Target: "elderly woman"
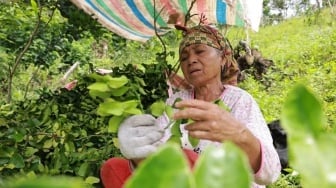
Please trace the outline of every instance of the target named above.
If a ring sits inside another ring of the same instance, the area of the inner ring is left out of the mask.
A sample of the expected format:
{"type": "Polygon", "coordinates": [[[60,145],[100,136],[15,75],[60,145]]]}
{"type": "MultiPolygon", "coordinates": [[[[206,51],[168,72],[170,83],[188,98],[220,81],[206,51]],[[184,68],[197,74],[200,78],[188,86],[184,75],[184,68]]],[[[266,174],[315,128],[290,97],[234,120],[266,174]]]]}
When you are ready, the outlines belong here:
{"type": "MultiPolygon", "coordinates": [[[[234,86],[238,70],[235,61],[232,56],[231,49],[222,35],[215,29],[206,25],[200,25],[189,29],[183,28],[184,34],[179,51],[181,69],[186,80],[193,88],[189,90],[184,90],[176,93],[167,100],[167,104],[172,105],[177,97],[183,100],[174,104],[177,108],[181,109],[174,114],[174,119],[192,119],[193,123],[181,126],[182,135],[181,139],[182,147],[192,166],[200,153],[209,145],[219,146],[222,142],[231,141],[241,148],[246,154],[254,174],[253,188],[260,188],[275,181],[279,175],[281,167],[279,159],[273,144],[269,130],[261,112],[253,97],[245,91],[237,87],[225,84],[232,82],[234,86]],[[230,112],[224,110],[212,102],[218,99],[222,100],[229,108],[230,112]],[[193,148],[188,139],[188,135],[201,140],[197,146],[193,148]]],[[[102,181],[105,187],[121,187],[124,182],[131,174],[132,170],[139,161],[155,151],[158,146],[168,140],[171,134],[169,129],[164,130],[170,119],[165,115],[156,119],[147,114],[133,116],[125,120],[120,126],[118,135],[121,153],[128,159],[116,158],[109,159],[103,166],[101,172],[102,181]]]]}

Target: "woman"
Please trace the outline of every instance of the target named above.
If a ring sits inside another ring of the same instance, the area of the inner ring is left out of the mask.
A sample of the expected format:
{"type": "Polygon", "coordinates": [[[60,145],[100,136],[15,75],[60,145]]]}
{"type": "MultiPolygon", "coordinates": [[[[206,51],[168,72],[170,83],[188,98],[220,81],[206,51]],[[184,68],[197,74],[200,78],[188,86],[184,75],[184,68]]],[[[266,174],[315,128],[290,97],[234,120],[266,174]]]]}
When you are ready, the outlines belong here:
{"type": "MultiPolygon", "coordinates": [[[[179,53],[180,57],[180,63],[184,77],[193,88],[189,90],[180,91],[176,93],[166,101],[171,106],[177,97],[183,100],[175,104],[177,108],[182,109],[174,114],[174,119],[193,119],[193,123],[186,125],[181,125],[182,134],[181,143],[192,167],[197,157],[196,153],[200,153],[209,145],[221,145],[222,142],[231,141],[241,148],[246,153],[250,164],[254,172],[254,180],[253,187],[257,188],[262,187],[275,181],[280,173],[281,166],[277,153],[273,146],[271,136],[261,112],[257,104],[250,94],[243,90],[234,86],[223,84],[234,81],[239,71],[232,56],[231,49],[227,44],[223,36],[215,29],[206,25],[200,25],[190,29],[179,27],[184,30],[184,36],[180,45],[179,53]],[[212,102],[220,98],[229,108],[230,112],[224,110],[212,102]],[[196,147],[192,147],[188,139],[188,135],[201,140],[196,147]]],[[[118,132],[121,153],[130,161],[123,159],[110,159],[104,165],[101,172],[103,184],[107,187],[116,187],[111,184],[111,179],[115,180],[118,176],[120,185],[130,176],[132,167],[136,166],[139,161],[155,151],[160,144],[166,142],[170,136],[170,130],[163,131],[169,121],[166,115],[159,117],[156,121],[151,115],[138,115],[126,119],[121,125],[118,132]],[[112,172],[117,170],[116,166],[124,169],[125,175],[123,176],[112,172]]]]}

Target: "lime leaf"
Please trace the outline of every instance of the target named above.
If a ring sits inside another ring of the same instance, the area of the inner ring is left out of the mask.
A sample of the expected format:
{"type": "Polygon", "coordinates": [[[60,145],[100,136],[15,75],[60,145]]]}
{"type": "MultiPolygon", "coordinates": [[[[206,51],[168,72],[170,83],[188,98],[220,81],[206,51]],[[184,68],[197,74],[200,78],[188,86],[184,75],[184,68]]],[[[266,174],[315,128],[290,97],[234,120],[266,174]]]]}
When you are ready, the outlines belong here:
{"type": "Polygon", "coordinates": [[[127,100],[129,101],[124,101],[123,104],[125,109],[130,108],[136,108],[138,106],[139,102],[140,101],[134,100],[127,100]]]}
{"type": "Polygon", "coordinates": [[[172,106],[174,107],[172,108],[176,108],[175,105],[177,102],[182,101],[182,99],[180,98],[176,98],[175,101],[174,101],[172,106]]]}
{"type": "Polygon", "coordinates": [[[12,157],[10,161],[11,165],[12,164],[17,168],[23,168],[25,166],[23,157],[19,154],[17,153],[15,153],[12,157]]]}
{"type": "Polygon", "coordinates": [[[165,110],[166,104],[161,100],[159,101],[157,101],[153,103],[150,107],[150,111],[153,116],[157,117],[162,115],[165,110]]]}
{"type": "Polygon", "coordinates": [[[88,89],[91,90],[101,92],[109,92],[110,90],[110,89],[106,83],[100,82],[96,82],[88,86],[88,89]]]}
{"type": "Polygon", "coordinates": [[[82,163],[78,171],[78,175],[82,177],[83,177],[87,174],[89,167],[89,163],[85,162],[83,163],[82,163]]]}
{"type": "Polygon", "coordinates": [[[123,75],[124,76],[118,77],[113,77],[109,76],[109,79],[107,83],[110,88],[119,88],[123,86],[128,82],[128,78],[127,77],[123,75]]]}
{"type": "Polygon", "coordinates": [[[125,119],[124,118],[123,116],[114,116],[109,119],[109,123],[108,132],[112,133],[116,133],[117,132],[121,122],[125,119]]]}
{"type": "Polygon", "coordinates": [[[182,135],[180,128],[181,120],[176,120],[173,124],[171,128],[171,134],[175,136],[181,137],[182,135]]]}
{"type": "Polygon", "coordinates": [[[38,151],[38,149],[31,147],[26,147],[25,152],[24,150],[25,154],[23,154],[27,157],[31,157],[32,155],[38,151]]]}
{"type": "Polygon", "coordinates": [[[35,0],[30,0],[32,8],[35,13],[38,13],[38,6],[35,0]]]}
{"type": "Polygon", "coordinates": [[[285,102],[284,107],[282,111],[281,122],[288,132],[290,134],[296,135],[296,133],[309,134],[313,135],[315,138],[319,135],[323,128],[325,118],[323,115],[321,102],[303,85],[299,84],[300,85],[295,86],[293,90],[289,93],[288,97],[285,102]]]}
{"type": "Polygon", "coordinates": [[[196,147],[199,143],[199,139],[193,137],[189,135],[188,134],[188,138],[190,143],[193,147],[196,147]]]}
{"type": "Polygon", "coordinates": [[[128,108],[130,109],[125,109],[125,111],[124,112],[128,114],[138,115],[143,113],[142,112],[140,109],[134,108],[128,108]]]}
{"type": "Polygon", "coordinates": [[[101,116],[106,116],[113,115],[118,116],[122,115],[125,108],[124,104],[122,102],[114,101],[107,101],[103,103],[100,103],[98,108],[97,110],[97,114],[101,116]]]}
{"type": "Polygon", "coordinates": [[[231,111],[230,108],[220,99],[218,99],[214,101],[214,104],[216,104],[222,109],[229,112],[231,111]]]}
{"type": "Polygon", "coordinates": [[[45,149],[48,149],[52,147],[53,143],[53,140],[51,139],[49,139],[45,141],[43,145],[44,150],[45,149]]]}
{"type": "Polygon", "coordinates": [[[174,111],[172,107],[168,105],[166,105],[165,108],[165,112],[170,120],[171,119],[172,119],[174,111]]]}
{"type": "Polygon", "coordinates": [[[181,145],[182,144],[181,141],[181,137],[175,135],[171,135],[169,139],[168,138],[167,142],[175,143],[181,145]]]}
{"type": "Polygon", "coordinates": [[[150,188],[165,188],[169,187],[174,188],[178,188],[195,187],[191,172],[186,159],[179,145],[175,144],[167,144],[160,147],[157,152],[151,155],[142,162],[134,172],[130,178],[126,183],[125,188],[139,187],[150,188]]]}
{"type": "Polygon", "coordinates": [[[334,144],[336,141],[336,135],[323,131],[325,123],[325,118],[322,109],[322,104],[315,95],[303,85],[299,84],[290,92],[285,102],[281,117],[281,123],[288,134],[289,150],[289,154],[291,166],[299,172],[302,179],[302,187],[336,187],[335,174],[336,170],[336,166],[334,162],[336,160],[336,156],[334,148],[334,144]]]}
{"type": "Polygon", "coordinates": [[[16,181],[15,181],[8,187],[13,188],[82,188],[87,187],[87,186],[82,179],[64,176],[53,176],[55,177],[47,176],[40,176],[42,177],[30,178],[24,180],[16,181]]]}
{"type": "Polygon", "coordinates": [[[250,187],[252,180],[252,173],[247,159],[244,153],[236,146],[230,142],[225,142],[222,147],[217,147],[211,146],[207,147],[198,160],[194,169],[194,174],[196,182],[196,187],[199,188],[209,187],[214,188],[232,187],[239,188],[245,188],[250,187]]]}
{"type": "Polygon", "coordinates": [[[100,179],[96,177],[90,176],[85,179],[85,183],[87,183],[91,185],[97,183],[101,182],[100,181],[100,179]]]}
{"type": "Polygon", "coordinates": [[[124,95],[129,89],[129,87],[123,86],[124,87],[116,88],[117,89],[112,88],[111,91],[110,91],[113,96],[118,97],[124,95]]]}
{"type": "Polygon", "coordinates": [[[120,140],[116,137],[112,138],[113,145],[118,148],[120,148],[119,141],[120,140]]]}
{"type": "Polygon", "coordinates": [[[111,92],[102,92],[95,90],[89,90],[89,95],[93,98],[99,97],[103,99],[107,98],[111,96],[111,92]]]}

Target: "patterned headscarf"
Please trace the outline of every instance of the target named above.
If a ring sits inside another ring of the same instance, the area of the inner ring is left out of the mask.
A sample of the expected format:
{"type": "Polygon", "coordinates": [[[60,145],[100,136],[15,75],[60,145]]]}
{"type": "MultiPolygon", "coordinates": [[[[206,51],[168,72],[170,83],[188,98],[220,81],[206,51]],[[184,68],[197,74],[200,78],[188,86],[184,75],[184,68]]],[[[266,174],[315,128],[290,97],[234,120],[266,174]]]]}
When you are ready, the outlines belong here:
{"type": "Polygon", "coordinates": [[[237,77],[240,71],[239,70],[238,65],[236,61],[233,57],[231,45],[230,45],[228,40],[215,28],[209,25],[203,25],[201,24],[191,28],[187,28],[179,25],[175,25],[176,29],[183,31],[183,38],[180,44],[179,51],[180,56],[184,48],[193,44],[204,44],[222,51],[227,58],[227,62],[221,69],[221,78],[223,83],[231,84],[229,83],[233,81],[237,83],[237,77]]]}
{"type": "Polygon", "coordinates": [[[219,50],[223,50],[227,48],[228,44],[226,43],[226,39],[213,27],[209,25],[197,25],[197,26],[190,28],[186,28],[184,27],[179,29],[183,30],[183,38],[180,44],[179,51],[180,54],[184,48],[190,45],[195,44],[204,44],[217,49],[219,50]]]}

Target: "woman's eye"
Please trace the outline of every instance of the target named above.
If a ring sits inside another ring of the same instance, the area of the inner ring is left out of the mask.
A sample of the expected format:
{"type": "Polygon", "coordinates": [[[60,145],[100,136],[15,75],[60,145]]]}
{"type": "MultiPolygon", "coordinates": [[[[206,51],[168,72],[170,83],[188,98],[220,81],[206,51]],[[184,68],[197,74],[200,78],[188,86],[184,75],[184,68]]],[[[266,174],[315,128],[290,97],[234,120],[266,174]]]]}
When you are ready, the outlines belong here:
{"type": "Polygon", "coordinates": [[[196,54],[200,54],[205,51],[203,50],[198,50],[197,49],[196,54]]]}
{"type": "Polygon", "coordinates": [[[188,58],[186,56],[182,56],[180,59],[180,61],[184,61],[188,58]]]}

